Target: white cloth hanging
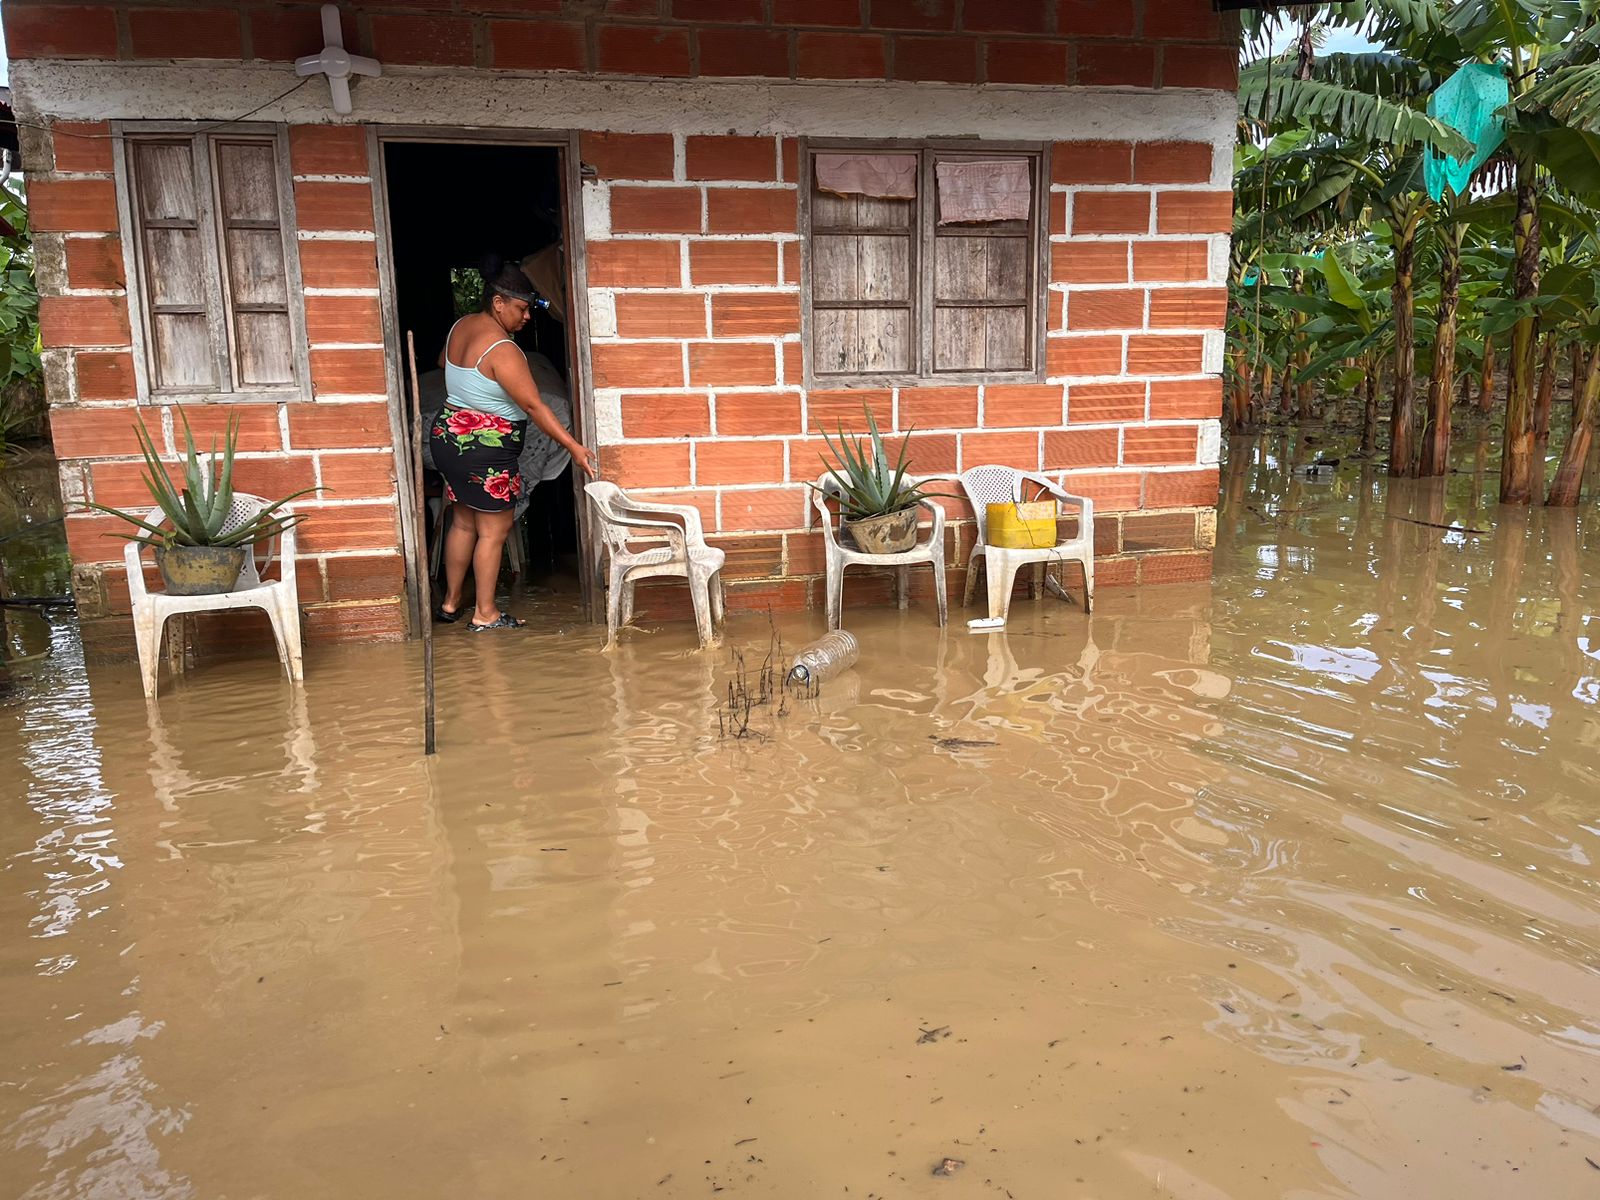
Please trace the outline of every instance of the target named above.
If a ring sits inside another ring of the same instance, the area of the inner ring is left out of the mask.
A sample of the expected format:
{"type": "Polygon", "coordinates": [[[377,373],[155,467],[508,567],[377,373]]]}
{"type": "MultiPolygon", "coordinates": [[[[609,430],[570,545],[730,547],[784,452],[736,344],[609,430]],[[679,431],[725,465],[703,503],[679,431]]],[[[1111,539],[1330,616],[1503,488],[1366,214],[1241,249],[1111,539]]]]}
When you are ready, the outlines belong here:
{"type": "Polygon", "coordinates": [[[916,196],[917,157],[913,155],[871,154],[819,154],[814,162],[817,186],[823,190],[840,195],[862,195],[875,198],[912,199],[916,196]]]}
{"type": "Polygon", "coordinates": [[[982,160],[978,161],[941,161],[936,164],[936,177],[939,202],[939,224],[1026,220],[1031,212],[1032,188],[1030,166],[1028,160],[982,160]]]}

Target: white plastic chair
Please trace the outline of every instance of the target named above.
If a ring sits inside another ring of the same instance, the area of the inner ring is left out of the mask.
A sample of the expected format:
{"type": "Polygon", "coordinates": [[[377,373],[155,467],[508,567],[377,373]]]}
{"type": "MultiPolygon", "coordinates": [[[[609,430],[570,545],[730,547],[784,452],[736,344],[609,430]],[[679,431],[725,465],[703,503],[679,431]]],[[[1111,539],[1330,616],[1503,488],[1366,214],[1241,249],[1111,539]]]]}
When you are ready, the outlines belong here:
{"type": "MultiPolygon", "coordinates": [[[[181,596],[147,590],[143,567],[144,544],[129,541],[124,550],[145,697],[155,698],[163,631],[168,618],[185,613],[220,611],[254,607],[263,609],[268,615],[281,661],[292,681],[303,682],[303,655],[296,584],[295,533],[292,527],[248,550],[233,590],[213,595],[181,596]],[[276,556],[281,560],[281,580],[264,581],[261,577],[276,556]]],[[[236,529],[253,519],[272,502],[249,494],[235,493],[224,530],[236,529]]],[[[164,519],[163,509],[155,507],[143,518],[150,525],[160,525],[164,519]]],[[[292,517],[292,506],[282,505],[276,512],[292,517]]]]}
{"type": "Polygon", "coordinates": [[[633,619],[635,584],[641,579],[656,577],[682,577],[688,582],[700,642],[704,647],[715,642],[715,626],[725,619],[725,600],[720,572],[725,562],[725,551],[706,544],[700,513],[694,506],[651,503],[634,499],[614,484],[596,480],[584,486],[598,516],[600,531],[610,558],[607,594],[607,649],[614,645],[618,628],[633,619]],[[635,546],[643,537],[664,538],[666,545],[635,546]]]}
{"type": "Polygon", "coordinates": [[[1047,563],[1079,562],[1084,572],[1085,613],[1091,612],[1094,583],[1093,500],[1068,493],[1042,475],[1000,465],[981,465],[965,470],[959,478],[976,515],[977,541],[969,558],[963,604],[970,604],[976,585],[976,565],[983,559],[988,589],[989,618],[1006,619],[1017,570],[1026,565],[1039,563],[1034,591],[1047,563]],[[1080,509],[1078,535],[1050,546],[1013,549],[988,545],[986,522],[988,503],[1022,502],[1025,485],[1034,485],[1056,499],[1058,516],[1064,503],[1080,509]]]}
{"type": "MultiPolygon", "coordinates": [[[[871,554],[847,547],[841,541],[842,513],[837,514],[827,505],[830,498],[839,499],[843,493],[835,476],[826,474],[818,478],[811,503],[820,518],[826,553],[827,620],[830,631],[841,626],[843,574],[847,567],[857,565],[895,567],[898,608],[907,608],[910,567],[927,562],[933,569],[939,623],[942,628],[948,622],[945,578],[944,513],[938,505],[925,499],[918,504],[932,516],[928,539],[908,551],[896,554],[871,554]]],[[[812,512],[807,509],[806,528],[811,528],[812,512]]]]}

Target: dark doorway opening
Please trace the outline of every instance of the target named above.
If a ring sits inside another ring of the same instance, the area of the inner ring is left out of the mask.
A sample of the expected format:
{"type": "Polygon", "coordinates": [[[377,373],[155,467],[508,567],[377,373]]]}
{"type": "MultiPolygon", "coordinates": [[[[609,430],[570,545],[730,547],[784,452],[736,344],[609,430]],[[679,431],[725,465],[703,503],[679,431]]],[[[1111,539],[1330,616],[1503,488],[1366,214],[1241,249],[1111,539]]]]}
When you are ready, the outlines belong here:
{"type": "MultiPolygon", "coordinates": [[[[385,141],[383,145],[396,325],[403,356],[408,331],[414,336],[425,423],[444,396],[443,372],[438,367],[439,354],[456,319],[477,308],[482,292],[478,266],[490,253],[521,263],[551,307],[536,312],[517,338],[547,404],[575,430],[579,428],[571,369],[569,276],[562,244],[564,225],[563,153],[558,147],[456,142],[385,141]]],[[[578,593],[580,550],[573,469],[567,456],[530,425],[524,462],[528,501],[513,532],[505,569],[517,575],[516,584],[578,593]]],[[[429,564],[436,563],[443,505],[441,479],[425,470],[429,564]]]]}

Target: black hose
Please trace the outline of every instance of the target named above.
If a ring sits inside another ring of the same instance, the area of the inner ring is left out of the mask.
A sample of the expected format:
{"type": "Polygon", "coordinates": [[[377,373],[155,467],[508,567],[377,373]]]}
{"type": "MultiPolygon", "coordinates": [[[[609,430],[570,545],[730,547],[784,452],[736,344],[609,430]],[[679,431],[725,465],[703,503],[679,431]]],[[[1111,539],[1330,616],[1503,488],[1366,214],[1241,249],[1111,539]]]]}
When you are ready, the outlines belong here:
{"type": "Polygon", "coordinates": [[[57,597],[16,597],[0,598],[0,607],[33,607],[52,608],[59,607],[68,608],[75,607],[75,599],[69,596],[57,597]]]}

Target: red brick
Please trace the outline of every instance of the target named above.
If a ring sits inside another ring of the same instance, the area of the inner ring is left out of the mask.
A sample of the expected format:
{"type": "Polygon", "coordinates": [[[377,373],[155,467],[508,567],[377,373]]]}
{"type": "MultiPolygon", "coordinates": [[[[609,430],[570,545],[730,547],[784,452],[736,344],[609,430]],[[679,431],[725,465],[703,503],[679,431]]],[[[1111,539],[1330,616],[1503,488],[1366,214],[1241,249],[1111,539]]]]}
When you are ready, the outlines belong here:
{"type": "Polygon", "coordinates": [[[487,26],[491,49],[490,62],[495,69],[545,71],[582,71],[588,69],[584,26],[574,23],[514,21],[490,21],[487,26]]]}
{"type": "Polygon", "coordinates": [[[1121,38],[1131,37],[1135,31],[1135,8],[1132,0],[1057,0],[1057,32],[1064,36],[1110,37],[1121,38]]]}
{"type": "Polygon", "coordinates": [[[158,448],[164,447],[160,412],[152,408],[92,406],[79,408],[53,407],[49,415],[54,453],[61,459],[95,457],[138,456],[142,451],[134,426],[141,424],[151,432],[158,448]]]}
{"type": "Polygon", "coordinates": [[[721,520],[718,528],[725,530],[786,530],[799,528],[803,522],[804,506],[807,502],[808,493],[804,487],[783,487],[779,488],[724,491],[721,496],[721,520]]]}
{"type": "Polygon", "coordinates": [[[612,240],[587,243],[587,273],[589,286],[597,287],[681,287],[683,282],[680,249],[678,242],[612,240]]]}
{"type": "Polygon", "coordinates": [[[657,17],[662,16],[663,0],[602,0],[606,15],[642,17],[657,17]]]}
{"type": "Polygon", "coordinates": [[[1052,6],[1035,0],[978,0],[978,3],[968,3],[963,14],[963,27],[969,31],[1025,33],[1043,34],[1051,31],[1050,13],[1052,6]]]}
{"type": "Polygon", "coordinates": [[[777,440],[716,440],[697,443],[695,450],[696,473],[694,482],[701,486],[784,482],[784,443],[777,440]]]}
{"type": "Polygon", "coordinates": [[[385,63],[423,65],[472,65],[474,56],[473,22],[463,17],[449,15],[395,14],[378,14],[370,17],[375,56],[385,63]]]}
{"type": "Polygon", "coordinates": [[[974,83],[978,80],[977,61],[979,47],[978,43],[963,38],[899,36],[894,39],[894,58],[893,77],[898,80],[961,83],[974,83]]]}
{"type": "Polygon", "coordinates": [[[336,288],[376,287],[378,283],[375,242],[309,241],[299,243],[302,282],[306,287],[336,288]]]}
{"type": "Polygon", "coordinates": [[[287,405],[289,428],[289,446],[293,449],[383,448],[389,445],[391,437],[387,405],[379,402],[329,404],[303,403],[287,405]]]}
{"type": "Polygon", "coordinates": [[[751,77],[788,78],[790,74],[790,39],[787,33],[762,29],[710,29],[699,31],[696,36],[699,50],[699,74],[703,77],[751,77]]]}
{"type": "Polygon", "coordinates": [[[965,470],[977,465],[993,464],[1006,465],[1025,470],[1038,470],[1040,465],[1039,438],[1035,432],[984,432],[960,434],[962,463],[965,470]]]}
{"type": "Polygon", "coordinates": [[[1156,465],[1194,463],[1198,450],[1198,429],[1193,426],[1154,426],[1156,427],[1128,428],[1124,433],[1124,463],[1131,465],[1156,465]]]}
{"type": "Polygon", "coordinates": [[[1135,146],[1134,177],[1137,183],[1209,183],[1212,174],[1213,149],[1210,144],[1197,142],[1145,142],[1135,146]]]}
{"type": "Polygon", "coordinates": [[[614,233],[699,233],[702,228],[702,194],[698,188],[652,188],[617,186],[611,190],[611,226],[614,233]]]}
{"type": "Polygon", "coordinates": [[[1196,544],[1196,519],[1194,511],[1132,515],[1123,519],[1123,545],[1130,552],[1146,552],[1154,550],[1193,550],[1196,544]]]}
{"type": "MultiPolygon", "coordinates": [[[[236,458],[234,466],[234,483],[237,491],[276,500],[316,485],[314,463],[310,457],[279,457],[268,458],[236,458]]],[[[154,505],[143,478],[148,469],[142,461],[95,463],[91,468],[91,480],[95,502],[129,510],[154,505]]],[[[170,480],[181,487],[184,469],[180,462],[172,460],[165,463],[170,480]]],[[[197,443],[208,446],[209,440],[202,442],[197,433],[197,443]]]]}
{"type": "Polygon", "coordinates": [[[1085,191],[1077,193],[1073,200],[1072,234],[1142,234],[1148,232],[1150,221],[1151,197],[1145,193],[1085,191]]]}
{"type": "Polygon", "coordinates": [[[74,357],[79,400],[86,401],[131,400],[137,397],[135,372],[132,354],[123,351],[111,352],[79,352],[74,357]]]}
{"type": "Polygon", "coordinates": [[[600,72],[644,76],[686,76],[690,74],[690,58],[687,32],[679,29],[603,24],[598,31],[598,68],[600,72]]]}
{"type": "Polygon", "coordinates": [[[1230,233],[1233,225],[1233,195],[1231,191],[1170,191],[1159,193],[1157,200],[1157,219],[1156,232],[1161,233],[1230,233]]]}
{"type": "Polygon", "coordinates": [[[1222,411],[1222,380],[1216,376],[1193,380],[1159,380],[1151,382],[1150,395],[1150,415],[1151,419],[1220,418],[1222,411]]]}
{"type": "Polygon", "coordinates": [[[110,129],[109,124],[104,122],[75,122],[57,121],[50,124],[55,168],[57,172],[111,174],[114,167],[110,129]]]}
{"type": "Polygon", "coordinates": [[[1067,293],[1067,325],[1074,331],[1102,329],[1144,328],[1145,294],[1143,290],[1105,289],[1083,290],[1073,289],[1067,293]]]}
{"type": "Polygon", "coordinates": [[[372,231],[374,226],[372,187],[365,183],[302,181],[294,184],[296,214],[300,230],[312,231],[372,231]]]}
{"type": "Polygon", "coordinates": [[[1210,244],[1203,240],[1186,241],[1163,241],[1135,242],[1133,249],[1133,277],[1137,282],[1179,282],[1202,281],[1209,277],[1210,244]]]}
{"type": "Polygon", "coordinates": [[[1128,86],[1148,88],[1155,84],[1155,49],[1148,45],[1123,42],[1087,42],[1079,45],[1077,83],[1081,86],[1128,86]]]}
{"type": "Polygon", "coordinates": [[[407,622],[402,604],[388,603],[311,606],[304,610],[304,625],[307,638],[313,642],[400,641],[406,636],[407,622]]]}
{"type": "Polygon", "coordinates": [[[303,504],[296,506],[307,517],[296,529],[297,549],[308,554],[347,550],[378,550],[393,549],[398,543],[396,528],[396,507],[389,503],[310,506],[303,504]]]}
{"type": "Polygon", "coordinates": [[[1119,459],[1119,430],[1113,429],[1070,430],[1046,433],[1044,445],[1044,466],[1046,470],[1078,468],[1093,466],[1117,466],[1119,459]]]}
{"type": "Polygon", "coordinates": [[[604,477],[626,488],[668,487],[684,485],[690,483],[690,464],[689,443],[685,441],[662,443],[628,443],[605,446],[602,455],[602,470],[604,477]]]}
{"type": "Polygon", "coordinates": [[[978,422],[978,397],[976,388],[940,387],[923,388],[902,388],[899,394],[899,425],[901,429],[956,429],[976,426],[978,422]]]}
{"type": "MultiPolygon", "coordinates": [[[[1121,557],[1096,561],[1096,589],[1131,586],[1137,583],[1138,575],[1138,559],[1129,557],[1121,557]]],[[[1097,503],[1097,511],[1106,511],[1099,508],[1097,503]]]]}
{"type": "Polygon", "coordinates": [[[131,340],[126,298],[119,296],[41,296],[39,317],[42,345],[46,348],[77,346],[127,346],[131,340]]]}
{"type": "Polygon", "coordinates": [[[645,293],[620,293],[615,298],[618,335],[625,338],[702,338],[708,335],[705,296],[698,293],[666,292],[645,293]]]}
{"type": "Polygon", "coordinates": [[[68,283],[71,288],[99,289],[120,289],[126,286],[126,275],[121,240],[115,237],[102,238],[72,238],[64,241],[68,283]]]}
{"type": "Polygon", "coordinates": [[[1049,195],[1049,227],[1048,232],[1053,235],[1064,235],[1067,231],[1067,193],[1052,191],[1049,195]]]}
{"type": "Polygon", "coordinates": [[[1221,17],[1206,0],[1164,0],[1159,3],[1146,5],[1143,34],[1148,39],[1203,40],[1216,41],[1222,37],[1221,17]]]}
{"type": "Polygon", "coordinates": [[[86,179],[60,180],[30,179],[27,185],[30,221],[33,232],[115,232],[118,227],[115,189],[112,180],[86,179]]]}
{"type": "Polygon", "coordinates": [[[1019,384],[1015,385],[991,385],[985,388],[983,423],[985,427],[1050,427],[1062,424],[1064,391],[1060,384],[1019,384]]]}
{"type": "MultiPolygon", "coordinates": [[[[324,44],[319,11],[315,6],[295,9],[260,9],[248,11],[247,16],[250,37],[251,57],[258,60],[291,62],[299,57],[319,52],[324,44]]],[[[354,51],[360,47],[355,14],[342,10],[341,19],[344,45],[354,51]]]]}
{"type": "Polygon", "coordinates": [[[802,280],[802,265],[801,244],[796,241],[782,243],[783,282],[792,285],[798,285],[802,280]]]}
{"type": "Polygon", "coordinates": [[[797,36],[798,77],[804,79],[886,79],[885,38],[876,35],[821,33],[805,32],[797,36]]]}
{"type": "Polygon", "coordinates": [[[328,599],[333,602],[380,599],[404,594],[404,561],[397,555],[334,555],[322,560],[327,572],[328,599]]]}
{"type": "Polygon", "coordinates": [[[590,347],[594,387],[601,388],[624,388],[633,389],[683,386],[682,348],[677,344],[631,344],[597,343],[590,347]]]}
{"type": "Polygon", "coordinates": [[[238,9],[134,9],[128,13],[131,51],[135,58],[238,59],[242,57],[241,21],[238,9]]]}
{"type": "Polygon", "coordinates": [[[867,413],[870,411],[881,432],[893,429],[892,393],[886,389],[811,390],[807,398],[807,418],[810,432],[822,432],[836,437],[841,429],[847,433],[864,433],[868,431],[867,413]]]}
{"type": "Polygon", "coordinates": [[[623,395],[620,402],[623,436],[631,438],[708,436],[711,431],[709,396],[705,394],[643,394],[623,395]]]}
{"type": "Polygon", "coordinates": [[[1211,507],[1217,502],[1219,472],[1216,466],[1192,471],[1152,472],[1147,475],[1144,494],[1144,508],[1187,507],[1211,507]]]}
{"type": "Polygon", "coordinates": [[[925,476],[930,475],[952,475],[958,470],[958,434],[911,434],[908,440],[908,473],[925,476]]]}
{"type": "Polygon", "coordinates": [[[678,20],[748,24],[760,23],[764,18],[762,0],[669,0],[671,17],[678,20]]]}
{"type": "Polygon", "coordinates": [[[176,407],[173,420],[174,449],[182,452],[187,444],[187,436],[193,436],[197,448],[208,449],[214,443],[220,445],[227,436],[230,425],[234,432],[237,450],[243,453],[282,452],[283,444],[276,405],[254,404],[191,404],[176,407]]]}
{"type": "Polygon", "coordinates": [[[874,29],[953,30],[956,26],[956,0],[871,0],[868,23],[874,29]]]}
{"type": "Polygon", "coordinates": [[[1198,336],[1153,335],[1134,335],[1129,338],[1127,358],[1128,375],[1183,375],[1200,373],[1203,362],[1203,338],[1198,336]]]}
{"type": "Polygon", "coordinates": [[[387,496],[395,491],[394,456],[390,452],[355,453],[326,453],[318,456],[322,484],[327,490],[324,494],[334,499],[344,499],[387,496]]]}
{"type": "Polygon", "coordinates": [[[292,169],[298,175],[368,176],[370,172],[366,130],[364,126],[298,125],[289,129],[292,169]]]}
{"type": "Polygon", "coordinates": [[[708,217],[707,228],[710,233],[759,233],[764,232],[795,233],[798,220],[797,191],[786,188],[745,189],[709,187],[707,191],[708,217]]]}
{"type": "Polygon", "coordinates": [[[719,337],[777,336],[798,333],[800,328],[799,297],[797,293],[716,293],[711,298],[712,336],[719,337]]]}
{"type": "Polygon", "coordinates": [[[987,82],[1047,85],[1064,85],[1068,82],[1069,62],[1069,44],[1064,42],[1037,40],[1022,41],[992,41],[987,43],[985,53],[987,82]]]}
{"type": "Polygon", "coordinates": [[[1075,425],[1139,421],[1144,420],[1146,403],[1146,385],[1140,382],[1106,384],[1080,384],[1069,387],[1067,405],[1068,422],[1075,425]]]}
{"type": "Polygon", "coordinates": [[[125,539],[121,536],[131,528],[119,518],[108,515],[90,515],[68,512],[64,525],[69,551],[74,564],[121,561],[125,539]]]}
{"type": "Polygon", "coordinates": [[[312,349],[310,353],[311,375],[314,395],[379,394],[387,390],[384,352],[379,349],[312,349]]]}
{"type": "Polygon", "coordinates": [[[671,134],[639,134],[604,132],[584,132],[580,139],[580,158],[585,165],[594,168],[599,179],[671,180],[674,175],[674,144],[671,134]]]}
{"type": "Polygon", "coordinates": [[[1213,574],[1213,560],[1211,551],[1199,551],[1190,553],[1153,555],[1143,558],[1139,565],[1139,579],[1142,584],[1154,584],[1209,581],[1213,574]]]}
{"type": "Polygon", "coordinates": [[[1118,375],[1122,373],[1123,357],[1123,338],[1119,336],[1089,336],[1054,338],[1047,339],[1047,368],[1049,376],[1083,376],[1118,375]]]}
{"type": "Polygon", "coordinates": [[[1226,323],[1227,291],[1224,287],[1207,288],[1165,288],[1153,289],[1150,294],[1149,324],[1151,328],[1220,329],[1226,323]]]}
{"type": "Polygon", "coordinates": [[[115,12],[110,6],[24,5],[9,3],[0,10],[4,23],[6,54],[14,61],[36,58],[84,58],[113,59],[117,57],[117,34],[115,12]]]}
{"type": "Polygon", "coordinates": [[[723,284],[750,285],[775,285],[778,281],[779,243],[760,241],[695,241],[690,243],[690,279],[695,286],[723,284]]]}
{"type": "Polygon", "coordinates": [[[801,401],[798,393],[780,392],[722,393],[716,399],[716,432],[719,437],[793,434],[801,432],[801,401]]]}
{"type": "Polygon", "coordinates": [[[773,21],[779,25],[855,27],[862,25],[860,0],[773,0],[774,12],[773,21]]]}
{"type": "MultiPolygon", "coordinates": [[[[1086,496],[1095,502],[1097,517],[1100,513],[1137,509],[1140,505],[1142,474],[1137,471],[1099,472],[1069,473],[1062,480],[1062,487],[1069,493],[1086,496]]],[[[1103,583],[1107,580],[1101,573],[1101,565],[1097,563],[1097,583],[1103,583]]]]}
{"type": "Polygon", "coordinates": [[[783,372],[783,378],[789,385],[800,385],[804,379],[804,345],[798,341],[787,341],[782,344],[781,349],[783,372]]]}
{"type": "Polygon", "coordinates": [[[1129,243],[1125,241],[1085,241],[1081,242],[1052,242],[1051,247],[1053,281],[1075,283],[1123,283],[1129,280],[1129,243]]]}
{"type": "Polygon", "coordinates": [[[1168,45],[1163,48],[1162,83],[1165,88],[1194,88],[1232,92],[1238,89],[1238,52],[1232,45],[1209,46],[1168,45]]]}
{"type": "Polygon", "coordinates": [[[1073,141],[1056,143],[1052,148],[1051,165],[1053,182],[1060,184],[1107,184],[1132,182],[1133,144],[1125,141],[1073,141]]]}
{"type": "Polygon", "coordinates": [[[782,569],[784,536],[777,534],[750,537],[718,537],[711,540],[711,544],[723,550],[726,557],[722,574],[728,580],[778,577],[784,574],[782,569]]]}
{"type": "MultiPolygon", "coordinates": [[[[460,0],[460,7],[467,12],[494,13],[512,13],[519,16],[559,14],[563,8],[563,0],[460,0]]],[[[431,0],[436,4],[449,8],[448,0],[431,0]]],[[[650,15],[656,15],[658,7],[650,15]]]]}
{"type": "Polygon", "coordinates": [[[383,338],[378,298],[374,297],[341,297],[309,296],[304,299],[308,340],[313,345],[331,343],[358,344],[382,344],[383,338]]]}
{"type": "Polygon", "coordinates": [[[777,181],[777,142],[773,137],[715,136],[690,135],[686,140],[686,172],[689,179],[713,181],[722,180],[777,181]]]}

